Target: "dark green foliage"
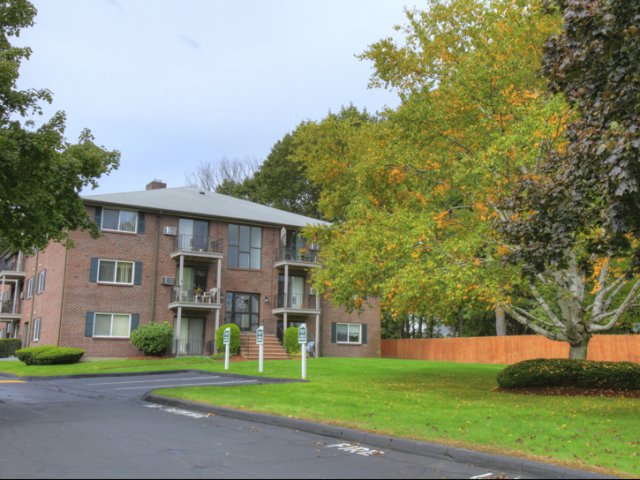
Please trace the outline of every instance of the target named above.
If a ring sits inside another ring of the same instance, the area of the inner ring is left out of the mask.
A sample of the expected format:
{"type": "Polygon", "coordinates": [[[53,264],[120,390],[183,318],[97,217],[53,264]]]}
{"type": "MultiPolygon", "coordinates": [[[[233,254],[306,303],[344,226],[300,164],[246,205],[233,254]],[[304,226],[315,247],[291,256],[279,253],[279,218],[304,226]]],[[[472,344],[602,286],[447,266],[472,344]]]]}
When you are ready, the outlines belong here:
{"type": "Polygon", "coordinates": [[[78,348],[68,347],[60,347],[46,345],[22,349],[16,351],[16,357],[27,365],[52,365],[77,363],[84,354],[84,350],[78,348]]]}
{"type": "MultiPolygon", "coordinates": [[[[514,250],[515,260],[524,260],[532,272],[541,271],[547,261],[563,263],[580,235],[595,231],[603,234],[591,239],[590,247],[595,253],[609,252],[613,255],[631,247],[624,234],[632,233],[637,237],[640,231],[640,114],[640,2],[625,0],[558,0],[564,19],[563,31],[545,45],[544,71],[554,92],[562,93],[578,116],[567,127],[567,151],[550,149],[541,165],[541,177],[526,176],[517,184],[512,196],[503,203],[503,210],[513,212],[536,212],[531,216],[523,216],[521,221],[503,222],[502,229],[508,239],[519,247],[514,250]]],[[[640,247],[635,246],[635,269],[640,265],[640,247]]]]}
{"type": "Polygon", "coordinates": [[[142,351],[146,355],[161,355],[165,354],[170,349],[173,338],[173,327],[166,321],[162,323],[151,322],[139,327],[131,333],[131,343],[142,351]]]}
{"type": "Polygon", "coordinates": [[[300,353],[300,345],[298,342],[298,327],[288,327],[284,334],[284,345],[285,349],[289,355],[294,355],[300,353]]]}
{"type": "Polygon", "coordinates": [[[83,131],[76,145],[69,144],[64,136],[66,118],[63,112],[58,112],[36,129],[33,125],[33,118],[43,113],[39,102],[51,103],[51,92],[45,89],[21,91],[16,88],[21,61],[29,58],[31,51],[28,47],[14,47],[11,43],[12,37],[17,37],[22,29],[33,25],[36,9],[27,0],[10,0],[0,3],[0,166],[0,219],[0,235],[12,249],[30,252],[35,248],[44,248],[51,240],[69,242],[69,232],[79,229],[88,230],[97,236],[97,228],[88,215],[78,193],[85,187],[95,187],[97,178],[118,166],[119,155],[118,151],[108,151],[96,145],[89,131],[83,131]]]}
{"type": "Polygon", "coordinates": [[[224,338],[224,331],[227,327],[231,327],[230,344],[229,346],[230,350],[230,355],[237,355],[240,350],[240,338],[241,334],[240,330],[238,326],[234,324],[223,324],[216,332],[216,343],[218,351],[224,353],[225,351],[225,346],[223,342],[224,338]]]}
{"type": "Polygon", "coordinates": [[[575,387],[595,389],[630,390],[640,389],[640,365],[632,362],[599,362],[583,360],[563,359],[536,359],[516,363],[504,369],[497,377],[498,384],[503,388],[560,387],[575,387]]]}
{"type": "Polygon", "coordinates": [[[20,349],[22,343],[21,339],[0,339],[0,358],[6,358],[15,355],[16,350],[20,349]]]}

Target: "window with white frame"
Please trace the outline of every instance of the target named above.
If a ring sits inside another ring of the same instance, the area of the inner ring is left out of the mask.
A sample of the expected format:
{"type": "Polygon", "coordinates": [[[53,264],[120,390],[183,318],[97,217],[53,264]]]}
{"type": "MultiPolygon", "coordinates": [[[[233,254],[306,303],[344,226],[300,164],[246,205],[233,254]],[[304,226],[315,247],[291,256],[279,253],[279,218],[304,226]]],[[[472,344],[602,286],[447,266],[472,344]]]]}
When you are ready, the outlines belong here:
{"type": "Polygon", "coordinates": [[[362,344],[362,324],[345,324],[337,323],[336,326],[336,337],[337,343],[356,344],[362,344]]]}
{"type": "Polygon", "coordinates": [[[29,279],[27,283],[27,290],[26,297],[28,298],[32,298],[33,294],[33,283],[34,279],[33,277],[29,279]]]}
{"type": "Polygon", "coordinates": [[[127,285],[133,285],[134,279],[134,262],[126,261],[104,260],[100,259],[98,262],[98,282],[105,283],[127,285]]]}
{"type": "Polygon", "coordinates": [[[45,290],[46,274],[46,270],[42,270],[44,271],[39,272],[37,279],[36,293],[39,294],[43,293],[45,290]]]}
{"type": "Polygon", "coordinates": [[[106,337],[127,338],[130,336],[131,320],[131,314],[106,313],[95,313],[94,320],[93,337],[106,337]]]}
{"type": "Polygon", "coordinates": [[[38,341],[40,340],[41,320],[40,318],[36,318],[34,321],[33,334],[33,341],[38,341]]]}
{"type": "Polygon", "coordinates": [[[138,216],[137,212],[122,210],[114,210],[105,208],[102,212],[102,219],[101,230],[109,230],[127,232],[136,233],[137,231],[138,216]]]}

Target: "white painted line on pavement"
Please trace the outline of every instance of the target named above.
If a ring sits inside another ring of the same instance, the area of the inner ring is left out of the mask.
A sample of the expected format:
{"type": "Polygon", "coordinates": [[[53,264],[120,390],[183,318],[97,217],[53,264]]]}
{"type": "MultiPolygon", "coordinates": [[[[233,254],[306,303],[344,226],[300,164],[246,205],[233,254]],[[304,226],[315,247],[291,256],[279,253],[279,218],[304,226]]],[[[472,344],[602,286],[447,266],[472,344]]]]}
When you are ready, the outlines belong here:
{"type": "MultiPolygon", "coordinates": [[[[142,383],[159,382],[163,382],[174,381],[177,379],[168,379],[163,379],[151,380],[147,380],[129,381],[119,382],[99,383],[87,384],[87,386],[95,386],[110,385],[129,384],[142,383]]],[[[218,376],[209,376],[205,377],[198,377],[179,379],[180,380],[188,381],[195,380],[210,380],[216,378],[221,378],[218,376]]]]}
{"type": "MultiPolygon", "coordinates": [[[[185,387],[196,386],[221,385],[242,384],[253,383],[257,383],[257,380],[253,380],[249,381],[244,381],[224,382],[220,382],[200,384],[186,385],[185,384],[167,385],[154,386],[154,388],[166,388],[185,387]]],[[[148,384],[143,386],[115,388],[114,390],[123,390],[140,389],[149,388],[148,384]]]]}

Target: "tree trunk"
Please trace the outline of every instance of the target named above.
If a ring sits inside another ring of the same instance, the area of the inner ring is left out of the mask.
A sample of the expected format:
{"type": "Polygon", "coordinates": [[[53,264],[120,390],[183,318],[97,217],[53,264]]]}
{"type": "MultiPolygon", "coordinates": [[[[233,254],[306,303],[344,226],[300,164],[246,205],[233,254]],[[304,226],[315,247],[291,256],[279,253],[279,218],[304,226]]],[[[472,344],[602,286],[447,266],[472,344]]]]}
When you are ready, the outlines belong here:
{"type": "Polygon", "coordinates": [[[496,320],[496,336],[506,336],[506,325],[505,312],[501,305],[497,305],[495,310],[496,320]]]}
{"type": "Polygon", "coordinates": [[[588,348],[588,344],[591,336],[586,336],[578,343],[570,344],[570,351],[569,358],[571,359],[586,360],[587,356],[588,348]]]}

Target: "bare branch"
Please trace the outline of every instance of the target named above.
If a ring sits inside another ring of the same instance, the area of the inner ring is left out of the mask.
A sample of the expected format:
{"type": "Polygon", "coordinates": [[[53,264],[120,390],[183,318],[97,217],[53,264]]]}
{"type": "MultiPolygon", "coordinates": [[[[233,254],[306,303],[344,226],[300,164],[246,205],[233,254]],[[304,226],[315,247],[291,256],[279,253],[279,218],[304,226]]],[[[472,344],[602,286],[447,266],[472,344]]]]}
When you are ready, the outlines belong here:
{"type": "Polygon", "coordinates": [[[616,309],[614,314],[609,322],[604,325],[599,325],[595,324],[590,326],[590,331],[594,332],[601,331],[605,331],[610,329],[617,323],[620,318],[633,304],[637,300],[638,292],[640,289],[640,281],[636,279],[635,283],[631,289],[627,296],[620,306],[616,309]]]}
{"type": "Polygon", "coordinates": [[[505,305],[505,308],[513,317],[516,320],[520,323],[530,328],[537,333],[553,340],[568,341],[566,337],[560,333],[554,333],[534,323],[526,318],[526,317],[515,311],[509,306],[505,305]]]}
{"type": "Polygon", "coordinates": [[[543,310],[547,316],[556,327],[563,328],[564,326],[563,324],[545,300],[538,290],[533,282],[529,282],[529,286],[537,302],[543,310]]]}

